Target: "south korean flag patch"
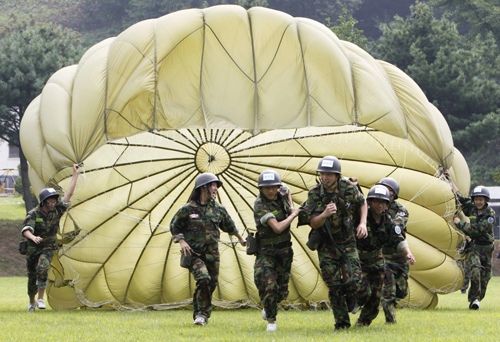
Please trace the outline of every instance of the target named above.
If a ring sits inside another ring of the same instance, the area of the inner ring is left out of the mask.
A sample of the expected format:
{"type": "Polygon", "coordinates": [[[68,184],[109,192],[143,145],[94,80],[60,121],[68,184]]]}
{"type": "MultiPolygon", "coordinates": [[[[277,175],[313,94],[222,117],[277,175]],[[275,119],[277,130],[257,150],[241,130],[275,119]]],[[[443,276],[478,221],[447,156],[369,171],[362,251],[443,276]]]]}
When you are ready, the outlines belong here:
{"type": "Polygon", "coordinates": [[[397,235],[401,234],[401,230],[399,226],[395,226],[395,230],[396,234],[399,234],[397,235]]]}
{"type": "Polygon", "coordinates": [[[494,222],[494,218],[492,217],[490,217],[489,216],[488,221],[490,224],[494,222]]]}
{"type": "Polygon", "coordinates": [[[406,213],[403,211],[401,211],[397,213],[397,215],[402,217],[406,216],[406,213]]]}

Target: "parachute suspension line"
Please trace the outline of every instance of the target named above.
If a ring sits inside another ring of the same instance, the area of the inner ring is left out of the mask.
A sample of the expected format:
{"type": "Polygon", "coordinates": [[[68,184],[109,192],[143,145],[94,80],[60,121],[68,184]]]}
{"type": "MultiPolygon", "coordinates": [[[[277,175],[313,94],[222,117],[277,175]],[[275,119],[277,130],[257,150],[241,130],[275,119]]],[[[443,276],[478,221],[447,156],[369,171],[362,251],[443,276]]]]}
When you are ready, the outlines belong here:
{"type": "Polygon", "coordinates": [[[154,32],[153,40],[154,44],[154,91],[153,112],[153,125],[152,130],[156,130],[157,118],[157,107],[158,85],[158,58],[157,53],[158,55],[156,34],[157,28],[156,24],[157,22],[158,21],[154,20],[153,28],[154,32]]]}
{"type": "Polygon", "coordinates": [[[110,67],[109,62],[109,57],[111,49],[115,42],[114,42],[108,46],[108,52],[106,60],[106,79],[105,83],[104,100],[104,106],[102,115],[103,117],[103,123],[104,127],[103,129],[106,140],[106,141],[110,141],[109,138],[107,130],[107,111],[109,84],[109,73],[110,67]]]}
{"type": "Polygon", "coordinates": [[[208,120],[206,110],[203,99],[203,92],[202,88],[203,78],[203,72],[204,56],[205,52],[206,36],[206,22],[205,13],[203,9],[201,9],[203,25],[203,34],[202,51],[200,63],[200,79],[199,90],[201,107],[202,109],[205,122],[205,127],[209,128],[208,127],[208,120]]]}
{"type": "Polygon", "coordinates": [[[308,76],[305,65],[304,49],[303,48],[299,26],[299,21],[295,18],[297,36],[300,48],[301,55],[302,59],[302,64],[304,76],[307,95],[307,114],[308,120],[307,127],[311,127],[311,117],[310,102],[310,98],[311,94],[310,93],[308,76]]]}
{"type": "Polygon", "coordinates": [[[257,84],[258,86],[257,79],[256,64],[255,51],[253,31],[253,29],[251,17],[248,11],[247,10],[247,15],[248,17],[250,34],[252,50],[253,75],[254,93],[254,130],[253,134],[256,135],[258,131],[258,97],[257,84]]]}

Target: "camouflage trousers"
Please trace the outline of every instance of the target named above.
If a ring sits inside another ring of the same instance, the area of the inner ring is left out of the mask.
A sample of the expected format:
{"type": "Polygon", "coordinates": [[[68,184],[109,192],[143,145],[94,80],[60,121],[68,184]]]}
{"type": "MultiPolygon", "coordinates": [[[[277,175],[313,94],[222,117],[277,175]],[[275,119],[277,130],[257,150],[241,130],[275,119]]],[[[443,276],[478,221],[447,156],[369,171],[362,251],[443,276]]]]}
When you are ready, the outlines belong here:
{"type": "Polygon", "coordinates": [[[318,253],[322,277],[329,290],[329,298],[335,320],[335,328],[347,328],[351,326],[349,316],[346,300],[345,296],[355,296],[359,288],[361,277],[361,267],[358,253],[355,244],[354,238],[345,244],[336,244],[342,249],[349,259],[352,267],[351,272],[349,272],[347,262],[342,256],[339,250],[332,244],[324,243],[319,246],[318,253]],[[347,282],[347,285],[341,285],[347,282]]]}
{"type": "Polygon", "coordinates": [[[28,278],[28,294],[30,297],[36,295],[39,289],[45,289],[47,285],[48,272],[53,258],[54,253],[58,248],[54,245],[51,245],[43,247],[28,246],[28,250],[26,256],[26,266],[28,278]]]}
{"type": "Polygon", "coordinates": [[[484,251],[471,250],[468,255],[468,259],[470,263],[471,271],[471,283],[470,288],[468,294],[468,301],[472,302],[477,299],[481,301],[485,296],[488,283],[492,276],[492,257],[493,247],[492,250],[488,252],[484,251]]]}
{"type": "Polygon", "coordinates": [[[193,320],[198,316],[202,316],[207,320],[211,316],[212,308],[212,295],[218,283],[220,260],[218,248],[218,244],[212,244],[214,245],[207,246],[204,252],[198,253],[196,254],[192,265],[189,269],[196,283],[195,290],[193,296],[193,320]]]}
{"type": "Polygon", "coordinates": [[[358,292],[358,305],[363,306],[362,310],[357,322],[357,325],[361,325],[366,326],[371,324],[371,323],[378,315],[385,273],[385,265],[383,255],[372,258],[364,259],[361,260],[362,274],[362,279],[360,288],[358,292]]]}
{"type": "Polygon", "coordinates": [[[385,258],[385,273],[382,294],[382,301],[385,318],[387,323],[396,323],[396,309],[395,307],[397,299],[401,299],[406,297],[408,293],[409,262],[406,256],[402,255],[394,258],[385,258]]]}
{"type": "Polygon", "coordinates": [[[470,261],[468,260],[464,260],[462,263],[464,274],[464,282],[461,288],[461,291],[465,292],[469,287],[469,285],[471,277],[471,272],[470,261]]]}
{"type": "Polygon", "coordinates": [[[290,277],[291,266],[293,259],[293,251],[291,247],[288,247],[276,250],[271,247],[262,247],[258,252],[254,266],[254,282],[259,292],[259,296],[265,310],[268,322],[272,322],[276,320],[278,309],[278,304],[287,298],[289,293],[288,288],[290,277]]]}

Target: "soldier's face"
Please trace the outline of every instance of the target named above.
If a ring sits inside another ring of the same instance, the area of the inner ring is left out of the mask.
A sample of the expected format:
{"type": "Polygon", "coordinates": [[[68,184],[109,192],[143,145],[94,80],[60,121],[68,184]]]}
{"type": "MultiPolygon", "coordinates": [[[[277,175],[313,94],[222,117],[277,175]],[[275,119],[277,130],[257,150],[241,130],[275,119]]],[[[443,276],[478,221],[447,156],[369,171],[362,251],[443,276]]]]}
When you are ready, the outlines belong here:
{"type": "Polygon", "coordinates": [[[477,209],[481,209],[480,210],[484,208],[486,204],[486,198],[481,196],[476,196],[478,197],[474,197],[474,203],[477,209]]]}
{"type": "Polygon", "coordinates": [[[215,200],[218,189],[218,183],[216,182],[212,182],[208,187],[209,193],[209,197],[215,200]]]}
{"type": "Polygon", "coordinates": [[[277,193],[280,187],[279,185],[274,185],[276,186],[265,186],[261,187],[261,190],[265,197],[271,200],[275,200],[277,197],[277,193]]]}
{"type": "Polygon", "coordinates": [[[387,201],[380,199],[370,199],[369,198],[368,203],[373,211],[378,215],[380,215],[386,210],[387,210],[389,205],[387,201]]]}
{"type": "Polygon", "coordinates": [[[340,176],[339,174],[333,173],[320,172],[320,179],[324,186],[328,188],[333,186],[336,182],[340,176]]]}
{"type": "Polygon", "coordinates": [[[47,211],[51,211],[55,210],[55,207],[57,203],[57,200],[53,198],[50,198],[46,200],[44,206],[45,207],[47,211]]]}

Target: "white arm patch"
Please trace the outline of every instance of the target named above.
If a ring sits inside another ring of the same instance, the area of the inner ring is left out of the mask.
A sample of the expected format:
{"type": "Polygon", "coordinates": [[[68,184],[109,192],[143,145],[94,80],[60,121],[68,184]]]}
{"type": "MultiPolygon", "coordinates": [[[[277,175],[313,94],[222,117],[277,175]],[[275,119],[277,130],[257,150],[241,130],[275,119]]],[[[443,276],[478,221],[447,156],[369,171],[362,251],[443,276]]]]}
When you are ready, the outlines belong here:
{"type": "Polygon", "coordinates": [[[24,235],[23,233],[25,232],[23,231],[30,230],[31,233],[34,234],[34,229],[30,226],[25,226],[22,230],[22,235],[24,235]]]}
{"type": "Polygon", "coordinates": [[[397,252],[402,252],[405,247],[409,247],[409,246],[406,240],[401,242],[400,242],[397,247],[397,252]]]}
{"type": "Polygon", "coordinates": [[[270,212],[266,214],[260,219],[261,224],[266,225],[267,225],[267,221],[271,218],[275,218],[275,215],[271,212],[270,212]]]}

